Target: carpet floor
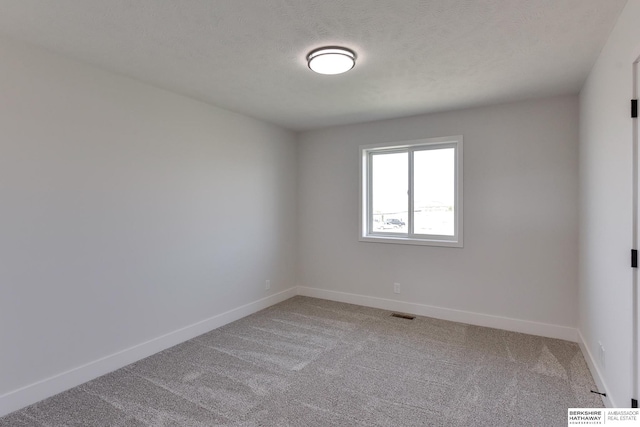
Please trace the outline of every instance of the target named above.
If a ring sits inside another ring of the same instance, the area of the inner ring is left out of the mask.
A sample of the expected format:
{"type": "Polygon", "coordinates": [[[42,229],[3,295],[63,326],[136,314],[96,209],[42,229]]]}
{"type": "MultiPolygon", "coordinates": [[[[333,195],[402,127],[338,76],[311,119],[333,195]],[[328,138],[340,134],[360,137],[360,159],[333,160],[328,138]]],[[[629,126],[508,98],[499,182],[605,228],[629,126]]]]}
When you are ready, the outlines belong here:
{"type": "Polygon", "coordinates": [[[45,426],[305,426],[567,426],[567,407],[603,407],[600,398],[590,392],[595,386],[580,349],[576,343],[422,317],[411,320],[392,317],[387,311],[304,297],[295,297],[4,417],[0,419],[0,427],[45,426]]]}

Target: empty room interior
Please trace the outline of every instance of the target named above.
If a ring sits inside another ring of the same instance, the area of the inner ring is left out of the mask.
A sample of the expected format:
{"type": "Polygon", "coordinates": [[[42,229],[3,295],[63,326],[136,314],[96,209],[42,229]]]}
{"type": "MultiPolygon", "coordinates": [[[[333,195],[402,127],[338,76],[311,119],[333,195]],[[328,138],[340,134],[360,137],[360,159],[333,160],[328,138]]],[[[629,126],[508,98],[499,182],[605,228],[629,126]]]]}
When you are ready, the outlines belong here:
{"type": "Polygon", "coordinates": [[[209,0],[161,1],[3,0],[0,4],[0,426],[256,426],[567,425],[568,408],[637,408],[640,375],[638,296],[634,255],[638,238],[637,62],[640,57],[640,0],[209,0]]]}

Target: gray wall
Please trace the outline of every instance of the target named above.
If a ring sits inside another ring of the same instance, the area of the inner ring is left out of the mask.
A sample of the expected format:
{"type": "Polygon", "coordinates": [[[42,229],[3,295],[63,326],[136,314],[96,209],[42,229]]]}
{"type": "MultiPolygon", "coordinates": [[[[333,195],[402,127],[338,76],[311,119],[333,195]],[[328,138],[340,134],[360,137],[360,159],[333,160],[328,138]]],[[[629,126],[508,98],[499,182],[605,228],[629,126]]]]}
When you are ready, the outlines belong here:
{"type": "Polygon", "coordinates": [[[470,312],[575,328],[577,321],[578,158],[578,99],[575,95],[554,98],[324,129],[301,134],[299,150],[299,233],[298,284],[302,286],[396,300],[470,312]],[[453,135],[464,135],[464,249],[358,242],[358,145],[453,135]],[[392,288],[394,282],[401,282],[403,293],[394,296],[392,288]]]}
{"type": "Polygon", "coordinates": [[[294,286],[296,199],[296,135],[285,130],[19,44],[0,39],[0,331],[0,395],[82,365],[274,293],[294,286]],[[265,279],[272,279],[272,291],[265,292],[265,279]]]}
{"type": "Polygon", "coordinates": [[[632,155],[632,122],[629,109],[632,92],[632,64],[640,55],[640,0],[629,0],[580,94],[580,211],[581,215],[580,234],[580,302],[579,327],[597,376],[601,381],[600,387],[607,393],[610,405],[629,407],[633,391],[633,365],[640,363],[633,355],[634,328],[632,271],[629,252],[632,247],[632,155]],[[605,352],[604,364],[599,355],[599,342],[603,345],[605,352]]]}

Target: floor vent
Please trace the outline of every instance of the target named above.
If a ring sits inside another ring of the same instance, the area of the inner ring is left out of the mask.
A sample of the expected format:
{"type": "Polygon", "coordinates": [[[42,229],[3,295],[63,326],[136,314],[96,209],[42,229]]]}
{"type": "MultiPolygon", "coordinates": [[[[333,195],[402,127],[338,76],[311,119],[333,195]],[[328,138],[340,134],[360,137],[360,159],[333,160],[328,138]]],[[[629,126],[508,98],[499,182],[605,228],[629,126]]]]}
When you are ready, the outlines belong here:
{"type": "Polygon", "coordinates": [[[393,317],[405,319],[412,320],[416,319],[414,318],[416,317],[408,314],[396,313],[392,313],[391,316],[393,317]]]}

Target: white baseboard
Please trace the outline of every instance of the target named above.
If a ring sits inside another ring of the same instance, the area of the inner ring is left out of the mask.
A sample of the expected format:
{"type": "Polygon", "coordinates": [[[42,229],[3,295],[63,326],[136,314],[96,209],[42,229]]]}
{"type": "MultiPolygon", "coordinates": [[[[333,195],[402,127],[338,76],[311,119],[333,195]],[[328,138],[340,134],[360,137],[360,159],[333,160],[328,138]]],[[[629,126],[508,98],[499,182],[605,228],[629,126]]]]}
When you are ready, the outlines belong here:
{"type": "Polygon", "coordinates": [[[613,400],[610,392],[597,365],[593,356],[588,347],[579,329],[578,332],[578,343],[586,360],[588,367],[595,382],[599,392],[607,394],[601,397],[604,405],[609,408],[622,407],[627,407],[625,406],[617,406],[613,400]]]}
{"type": "Polygon", "coordinates": [[[202,334],[242,318],[290,298],[297,294],[297,288],[294,287],[251,303],[236,308],[196,323],[158,337],[67,371],[7,393],[0,396],[0,417],[86,382],[113,371],[202,334]]]}
{"type": "Polygon", "coordinates": [[[298,295],[306,296],[370,307],[401,312],[469,324],[541,336],[560,339],[574,342],[578,341],[577,329],[568,327],[496,316],[465,311],[387,299],[307,287],[298,287],[298,295]]]}

